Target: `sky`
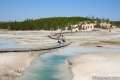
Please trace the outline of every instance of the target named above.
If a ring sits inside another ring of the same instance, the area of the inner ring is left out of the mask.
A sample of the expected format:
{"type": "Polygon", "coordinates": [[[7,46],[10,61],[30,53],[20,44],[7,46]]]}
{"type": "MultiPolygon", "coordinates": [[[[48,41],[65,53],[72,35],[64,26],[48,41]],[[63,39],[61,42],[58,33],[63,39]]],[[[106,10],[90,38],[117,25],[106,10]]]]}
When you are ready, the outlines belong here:
{"type": "Polygon", "coordinates": [[[28,18],[31,19],[31,18],[34,19],[47,17],[51,17],[66,16],[92,16],[104,18],[108,18],[112,20],[120,20],[120,0],[0,0],[0,21],[6,21],[23,20],[28,18]]]}

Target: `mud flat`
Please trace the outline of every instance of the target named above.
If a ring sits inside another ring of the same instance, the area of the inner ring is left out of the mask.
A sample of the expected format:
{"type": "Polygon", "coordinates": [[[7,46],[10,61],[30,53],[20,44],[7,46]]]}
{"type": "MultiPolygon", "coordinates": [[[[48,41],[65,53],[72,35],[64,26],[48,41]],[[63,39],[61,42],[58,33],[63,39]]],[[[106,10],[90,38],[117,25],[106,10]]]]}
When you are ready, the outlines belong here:
{"type": "Polygon", "coordinates": [[[83,51],[81,50],[80,54],[69,59],[68,58],[69,67],[73,76],[72,80],[120,80],[120,48],[120,32],[118,31],[114,31],[110,33],[106,32],[89,32],[83,33],[85,32],[79,33],[75,33],[71,35],[68,35],[68,38],[71,39],[77,43],[75,44],[81,47],[87,51],[83,51]],[[79,36],[81,37],[78,37],[79,36]]]}
{"type": "MultiPolygon", "coordinates": [[[[92,31],[90,32],[85,32],[71,33],[65,34],[65,38],[68,40],[73,41],[73,45],[76,46],[80,47],[80,55],[77,57],[71,59],[73,60],[69,60],[70,64],[69,64],[71,71],[71,72],[73,75],[73,80],[88,80],[92,77],[97,76],[104,76],[102,75],[108,76],[106,75],[118,76],[119,71],[118,67],[120,67],[119,64],[120,55],[117,53],[120,53],[120,45],[118,45],[120,37],[120,32],[118,31],[114,31],[110,33],[108,32],[96,31],[92,31]],[[81,51],[83,50],[84,52],[81,51]],[[112,43],[111,41],[112,39],[112,43]]],[[[11,52],[9,53],[1,53],[0,56],[0,80],[15,80],[20,77],[19,76],[23,75],[24,71],[28,68],[37,57],[43,53],[41,52],[16,52],[11,52]]],[[[36,47],[40,47],[44,45],[48,45],[56,43],[56,40],[48,38],[47,34],[51,34],[51,32],[42,31],[12,31],[8,31],[6,32],[0,32],[0,39],[4,39],[2,41],[6,40],[12,42],[12,47],[24,48],[28,47],[29,48],[36,47]]],[[[9,46],[9,44],[6,46],[11,48],[11,43],[9,46]]],[[[4,45],[6,44],[1,43],[0,44],[4,45]]],[[[0,47],[4,47],[2,46],[0,46],[0,47]]]]}
{"type": "MultiPolygon", "coordinates": [[[[16,48],[20,49],[23,48],[21,49],[28,48],[35,48],[42,47],[44,44],[44,47],[47,47],[51,45],[52,44],[56,44],[56,40],[51,39],[46,36],[52,32],[48,31],[0,31],[0,49],[5,48],[3,49],[8,48],[16,48]]],[[[44,51],[34,51],[30,52],[32,51],[24,52],[25,51],[21,52],[4,52],[0,53],[0,80],[15,80],[21,76],[22,74],[23,76],[24,71],[31,65],[34,60],[42,54],[48,51],[46,50],[44,51]]]]}
{"type": "Polygon", "coordinates": [[[1,31],[0,32],[0,44],[1,44],[0,48],[4,48],[2,47],[7,48],[5,47],[10,48],[8,47],[13,48],[11,47],[20,48],[27,47],[31,48],[35,46],[36,47],[41,47],[42,45],[46,45],[50,43],[54,43],[57,41],[52,39],[51,39],[46,36],[49,34],[53,33],[55,32],[45,31],[3,31],[5,32],[1,31]],[[6,45],[8,46],[5,46],[6,45]]]}
{"type": "Polygon", "coordinates": [[[73,76],[73,79],[71,80],[99,80],[99,78],[101,78],[101,79],[100,80],[105,80],[103,79],[102,78],[115,78],[111,80],[117,80],[115,79],[116,77],[119,78],[118,80],[120,79],[120,69],[119,71],[120,63],[120,54],[118,53],[119,54],[111,53],[100,53],[102,54],[98,53],[100,54],[87,54],[81,55],[78,57],[74,59],[72,59],[71,65],[70,65],[73,76]]]}
{"type": "Polygon", "coordinates": [[[24,71],[30,66],[33,60],[37,57],[39,56],[37,55],[43,54],[39,52],[39,54],[35,52],[16,52],[18,53],[14,52],[10,52],[8,53],[1,53],[0,56],[0,80],[15,80],[20,76],[21,76],[24,71]]]}
{"type": "Polygon", "coordinates": [[[52,34],[51,33],[50,31],[6,31],[4,32],[0,31],[1,34],[0,35],[1,42],[0,45],[1,43],[0,50],[1,50],[0,55],[0,80],[15,80],[20,79],[18,78],[24,74],[24,73],[36,58],[40,56],[41,54],[49,52],[47,51],[53,49],[54,49],[66,46],[70,44],[69,42],[64,44],[59,45],[56,40],[48,38],[48,34],[52,34]],[[12,44],[9,44],[10,43],[12,44]]]}

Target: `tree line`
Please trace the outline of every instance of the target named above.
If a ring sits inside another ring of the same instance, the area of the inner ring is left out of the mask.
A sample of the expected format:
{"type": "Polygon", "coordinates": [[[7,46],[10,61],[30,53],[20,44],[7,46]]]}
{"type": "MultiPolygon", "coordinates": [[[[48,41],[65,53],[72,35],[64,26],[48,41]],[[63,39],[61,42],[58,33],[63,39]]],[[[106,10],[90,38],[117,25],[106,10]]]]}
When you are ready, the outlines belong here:
{"type": "MultiPolygon", "coordinates": [[[[65,29],[65,26],[68,26],[73,24],[77,24],[77,23],[86,21],[90,22],[94,22],[96,19],[99,23],[100,21],[100,19],[96,18],[81,17],[50,17],[52,18],[48,18],[34,19],[36,20],[32,19],[27,19],[23,21],[19,22],[18,21],[8,22],[0,22],[0,29],[16,30],[57,30],[58,28],[65,29]]],[[[118,25],[118,23],[114,23],[116,22],[113,23],[118,25]]]]}

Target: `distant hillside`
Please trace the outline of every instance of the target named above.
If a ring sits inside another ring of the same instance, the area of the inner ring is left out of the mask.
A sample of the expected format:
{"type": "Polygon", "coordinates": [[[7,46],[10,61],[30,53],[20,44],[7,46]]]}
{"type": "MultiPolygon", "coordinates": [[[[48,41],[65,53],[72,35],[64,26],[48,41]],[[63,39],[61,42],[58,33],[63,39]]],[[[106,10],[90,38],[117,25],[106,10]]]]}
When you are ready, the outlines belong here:
{"type": "Polygon", "coordinates": [[[47,30],[55,30],[59,28],[57,27],[62,28],[64,29],[64,26],[67,26],[73,24],[79,23],[81,20],[81,22],[84,21],[91,21],[92,23],[93,20],[88,18],[82,17],[52,17],[50,18],[45,18],[33,20],[32,19],[28,19],[24,21],[20,22],[14,21],[16,22],[12,22],[0,23],[0,28],[2,29],[17,30],[42,30],[40,29],[47,30]]]}
{"type": "MultiPolygon", "coordinates": [[[[66,25],[67,26],[68,26],[72,24],[77,24],[77,23],[86,21],[93,22],[96,20],[99,22],[101,19],[95,18],[97,19],[94,18],[90,19],[92,18],[82,17],[52,17],[50,18],[46,18],[31,20],[33,19],[26,19],[25,21],[17,22],[18,21],[10,22],[0,22],[0,29],[16,30],[55,30],[59,28],[60,28],[64,29],[66,25]]],[[[120,25],[120,21],[114,21],[112,22],[114,25],[118,25],[116,26],[120,25]]]]}

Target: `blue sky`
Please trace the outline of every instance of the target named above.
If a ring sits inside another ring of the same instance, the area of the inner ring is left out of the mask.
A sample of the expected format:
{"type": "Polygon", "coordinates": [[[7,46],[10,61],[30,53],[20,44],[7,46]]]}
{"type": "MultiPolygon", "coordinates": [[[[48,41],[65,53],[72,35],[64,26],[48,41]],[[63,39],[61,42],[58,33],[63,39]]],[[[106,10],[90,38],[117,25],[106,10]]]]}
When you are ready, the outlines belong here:
{"type": "Polygon", "coordinates": [[[40,18],[48,17],[61,16],[97,16],[103,18],[109,18],[113,20],[120,20],[120,0],[0,0],[0,21],[18,20],[23,20],[27,18],[35,18],[33,19],[40,18]]]}

